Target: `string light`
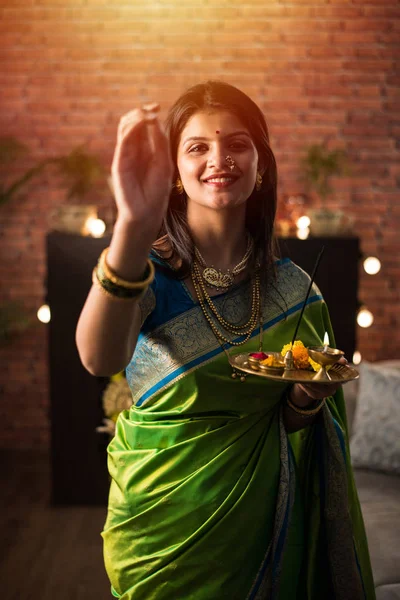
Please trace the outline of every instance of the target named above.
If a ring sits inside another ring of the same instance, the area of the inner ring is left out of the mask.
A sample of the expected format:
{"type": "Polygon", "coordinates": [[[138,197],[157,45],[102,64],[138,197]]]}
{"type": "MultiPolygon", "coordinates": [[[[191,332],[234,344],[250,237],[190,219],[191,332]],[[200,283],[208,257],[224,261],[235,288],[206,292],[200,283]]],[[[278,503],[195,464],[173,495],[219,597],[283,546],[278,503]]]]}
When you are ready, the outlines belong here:
{"type": "Polygon", "coordinates": [[[311,221],[309,217],[305,215],[304,215],[297,220],[296,225],[299,229],[305,229],[310,227],[311,221]]]}
{"type": "Polygon", "coordinates": [[[51,314],[50,307],[46,304],[40,307],[37,312],[37,317],[40,322],[45,323],[49,323],[51,319],[51,314]]]}
{"type": "Polygon", "coordinates": [[[296,235],[298,239],[304,240],[308,238],[310,231],[309,227],[311,222],[309,217],[305,215],[299,218],[296,222],[297,230],[296,235]]]}
{"type": "Polygon", "coordinates": [[[375,257],[367,257],[364,261],[363,265],[364,269],[367,274],[374,275],[378,273],[380,271],[381,267],[381,263],[379,259],[375,257]]]}
{"type": "Polygon", "coordinates": [[[358,365],[361,363],[362,357],[361,353],[359,351],[355,351],[353,354],[352,360],[353,364],[358,365]]]}
{"type": "Polygon", "coordinates": [[[309,235],[310,231],[311,230],[307,227],[303,228],[298,228],[296,234],[297,238],[303,240],[307,239],[309,235]]]}
{"type": "Polygon", "coordinates": [[[104,221],[100,219],[96,218],[90,218],[85,222],[85,227],[92,237],[98,238],[102,236],[104,233],[106,229],[106,225],[104,221]]]}
{"type": "Polygon", "coordinates": [[[371,326],[374,320],[373,314],[367,309],[366,308],[362,308],[358,313],[357,318],[357,322],[360,327],[367,328],[371,326]]]}

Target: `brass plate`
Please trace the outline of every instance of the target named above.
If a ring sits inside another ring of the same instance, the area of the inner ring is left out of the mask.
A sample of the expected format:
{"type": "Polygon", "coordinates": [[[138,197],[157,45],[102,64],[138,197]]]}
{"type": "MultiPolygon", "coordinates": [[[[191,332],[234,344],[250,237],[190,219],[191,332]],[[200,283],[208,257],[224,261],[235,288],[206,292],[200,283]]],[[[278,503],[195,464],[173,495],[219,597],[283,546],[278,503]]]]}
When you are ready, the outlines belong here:
{"type": "MultiPolygon", "coordinates": [[[[276,381],[295,383],[302,383],[309,382],[315,384],[325,385],[331,383],[328,381],[322,381],[313,379],[316,374],[314,371],[302,370],[295,370],[278,374],[257,370],[257,371],[249,365],[247,353],[241,354],[231,355],[229,361],[233,368],[246,373],[276,381]]],[[[329,373],[332,382],[348,382],[359,378],[359,374],[357,370],[349,365],[336,363],[329,368],[329,373]]],[[[266,351],[265,353],[278,355],[280,354],[266,351]]]]}

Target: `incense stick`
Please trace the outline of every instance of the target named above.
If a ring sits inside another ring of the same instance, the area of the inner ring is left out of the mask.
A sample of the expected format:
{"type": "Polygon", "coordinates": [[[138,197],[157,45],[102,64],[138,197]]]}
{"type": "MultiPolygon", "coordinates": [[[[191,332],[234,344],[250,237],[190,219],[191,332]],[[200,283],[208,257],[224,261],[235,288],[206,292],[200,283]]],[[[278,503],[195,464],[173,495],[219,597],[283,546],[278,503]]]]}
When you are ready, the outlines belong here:
{"type": "Polygon", "coordinates": [[[317,258],[311,278],[307,293],[302,307],[298,321],[296,327],[291,344],[291,348],[293,348],[293,345],[297,335],[299,327],[303,314],[309,295],[313,284],[318,267],[323,253],[325,248],[324,246],[323,246],[317,258]]]}

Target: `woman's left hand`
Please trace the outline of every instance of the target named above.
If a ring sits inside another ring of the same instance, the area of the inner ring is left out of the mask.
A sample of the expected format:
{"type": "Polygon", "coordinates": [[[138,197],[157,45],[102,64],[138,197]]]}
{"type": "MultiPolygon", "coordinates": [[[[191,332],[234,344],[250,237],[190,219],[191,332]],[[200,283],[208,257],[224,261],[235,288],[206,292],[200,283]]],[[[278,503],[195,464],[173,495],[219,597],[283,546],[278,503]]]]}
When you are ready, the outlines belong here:
{"type": "MultiPolygon", "coordinates": [[[[341,387],[342,383],[336,382],[331,382],[333,383],[319,384],[308,383],[306,384],[295,383],[292,389],[290,396],[293,402],[297,405],[302,407],[306,407],[314,401],[330,396],[331,396],[341,387]]],[[[349,362],[343,357],[339,359],[338,363],[342,364],[346,364],[349,362]]]]}

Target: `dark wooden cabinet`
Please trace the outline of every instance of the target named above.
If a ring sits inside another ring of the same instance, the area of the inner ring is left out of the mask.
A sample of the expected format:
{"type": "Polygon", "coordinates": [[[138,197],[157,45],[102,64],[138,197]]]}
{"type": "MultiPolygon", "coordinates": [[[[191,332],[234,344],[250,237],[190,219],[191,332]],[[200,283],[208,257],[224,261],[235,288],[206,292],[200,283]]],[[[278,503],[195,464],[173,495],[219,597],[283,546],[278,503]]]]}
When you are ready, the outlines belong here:
{"type": "Polygon", "coordinates": [[[51,232],[47,238],[47,299],[51,312],[51,320],[49,324],[49,358],[51,437],[52,503],[56,505],[92,504],[106,504],[109,484],[106,466],[108,435],[96,433],[96,427],[102,424],[102,393],[109,380],[92,376],[81,364],[75,341],[75,334],[77,322],[91,285],[91,273],[103,248],[109,244],[109,238],[98,239],[55,232],[51,232]]]}
{"type": "MultiPolygon", "coordinates": [[[[106,448],[109,439],[107,435],[96,433],[96,427],[102,423],[102,393],[109,380],[90,375],[81,364],[75,342],[75,330],[80,313],[91,285],[91,273],[103,248],[109,245],[110,236],[98,239],[50,231],[47,238],[47,301],[50,307],[52,317],[49,326],[49,356],[52,478],[52,501],[54,505],[69,504],[106,504],[109,485],[106,448]]],[[[282,257],[287,256],[311,274],[317,256],[323,244],[325,250],[316,279],[329,308],[337,345],[351,358],[355,349],[358,277],[359,243],[357,238],[310,238],[304,241],[293,238],[278,240],[282,257]]]]}
{"type": "Polygon", "coordinates": [[[327,304],[335,336],[336,346],[344,351],[347,358],[351,360],[356,347],[356,318],[359,307],[358,294],[358,280],[360,253],[359,239],[355,237],[331,237],[327,238],[309,238],[305,240],[300,240],[296,238],[286,238],[278,240],[281,256],[290,258],[294,262],[311,275],[318,255],[323,246],[324,252],[316,276],[315,280],[327,304]]]}

